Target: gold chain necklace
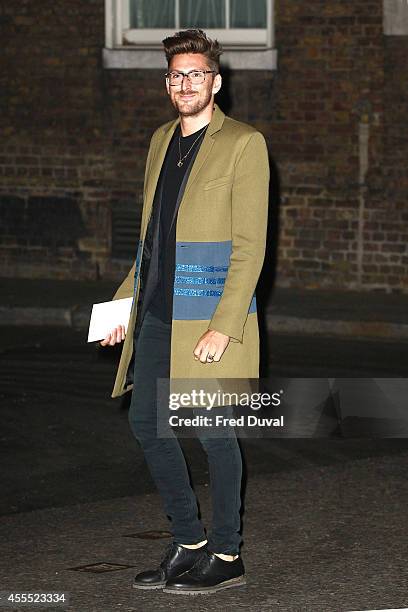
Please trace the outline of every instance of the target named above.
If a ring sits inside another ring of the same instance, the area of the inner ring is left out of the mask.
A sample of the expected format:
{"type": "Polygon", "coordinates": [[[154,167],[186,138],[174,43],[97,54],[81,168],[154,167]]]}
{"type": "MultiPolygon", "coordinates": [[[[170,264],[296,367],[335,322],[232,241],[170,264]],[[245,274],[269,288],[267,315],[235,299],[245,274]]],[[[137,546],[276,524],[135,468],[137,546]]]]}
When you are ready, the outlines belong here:
{"type": "Polygon", "coordinates": [[[191,151],[195,144],[199,139],[202,135],[207,127],[207,124],[202,130],[199,135],[194,141],[187,153],[182,157],[181,154],[181,129],[180,132],[178,141],[179,147],[179,160],[177,164],[178,167],[182,167],[184,162],[184,161],[191,151]]]}

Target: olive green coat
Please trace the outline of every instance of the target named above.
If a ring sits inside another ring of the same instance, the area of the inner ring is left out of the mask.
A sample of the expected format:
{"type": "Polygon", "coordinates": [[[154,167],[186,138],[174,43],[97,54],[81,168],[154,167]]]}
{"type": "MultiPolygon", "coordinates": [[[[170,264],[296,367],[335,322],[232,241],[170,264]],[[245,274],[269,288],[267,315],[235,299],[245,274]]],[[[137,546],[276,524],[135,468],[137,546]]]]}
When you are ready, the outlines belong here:
{"type": "MultiPolygon", "coordinates": [[[[171,344],[170,378],[259,378],[259,338],[255,289],[264,260],[268,209],[269,164],[266,145],[263,135],[251,126],[229,118],[215,104],[215,110],[190,173],[178,211],[176,226],[176,262],[171,344]],[[209,328],[230,335],[230,341],[219,362],[203,363],[194,359],[193,352],[198,340],[209,328]]],[[[168,145],[179,119],[159,127],[152,136],[146,164],[143,207],[138,255],[135,263],[113,298],[134,297],[127,334],[125,339],[112,396],[116,397],[131,389],[132,385],[125,386],[126,376],[133,350],[133,337],[140,283],[139,272],[144,240],[153,202],[157,182],[168,145]]]]}

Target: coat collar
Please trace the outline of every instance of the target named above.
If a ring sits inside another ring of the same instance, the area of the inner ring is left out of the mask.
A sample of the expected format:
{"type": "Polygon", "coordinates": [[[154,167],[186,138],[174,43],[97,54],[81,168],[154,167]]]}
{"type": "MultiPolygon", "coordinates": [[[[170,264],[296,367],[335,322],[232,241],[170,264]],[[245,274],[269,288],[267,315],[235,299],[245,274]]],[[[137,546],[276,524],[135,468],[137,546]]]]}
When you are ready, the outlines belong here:
{"type": "MultiPolygon", "coordinates": [[[[215,102],[214,105],[214,111],[210,122],[208,126],[206,134],[212,136],[221,129],[225,118],[225,114],[223,112],[215,102]]],[[[163,132],[167,132],[173,134],[176,128],[180,123],[180,118],[177,119],[164,125],[162,128],[163,132]]]]}

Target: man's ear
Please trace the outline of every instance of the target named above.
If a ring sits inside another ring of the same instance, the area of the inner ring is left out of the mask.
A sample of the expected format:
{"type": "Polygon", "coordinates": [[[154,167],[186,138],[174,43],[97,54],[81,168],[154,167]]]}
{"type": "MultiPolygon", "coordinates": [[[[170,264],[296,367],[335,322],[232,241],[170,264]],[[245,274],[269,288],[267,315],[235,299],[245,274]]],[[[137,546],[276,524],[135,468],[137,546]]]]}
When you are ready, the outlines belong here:
{"type": "Polygon", "coordinates": [[[221,89],[222,83],[222,78],[220,74],[217,74],[214,79],[212,91],[214,95],[215,94],[221,89]]]}

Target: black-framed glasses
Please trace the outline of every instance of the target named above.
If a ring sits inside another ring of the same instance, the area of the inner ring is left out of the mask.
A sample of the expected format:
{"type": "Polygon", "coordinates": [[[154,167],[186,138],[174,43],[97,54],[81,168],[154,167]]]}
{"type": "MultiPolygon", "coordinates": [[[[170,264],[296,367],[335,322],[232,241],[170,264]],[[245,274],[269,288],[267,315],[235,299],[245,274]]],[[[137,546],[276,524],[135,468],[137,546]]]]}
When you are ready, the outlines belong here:
{"type": "Polygon", "coordinates": [[[206,74],[211,73],[217,73],[213,70],[192,70],[186,73],[178,71],[171,71],[165,74],[165,76],[168,81],[170,86],[175,86],[183,84],[184,77],[187,77],[191,84],[195,85],[202,84],[206,78],[206,74]]]}

